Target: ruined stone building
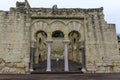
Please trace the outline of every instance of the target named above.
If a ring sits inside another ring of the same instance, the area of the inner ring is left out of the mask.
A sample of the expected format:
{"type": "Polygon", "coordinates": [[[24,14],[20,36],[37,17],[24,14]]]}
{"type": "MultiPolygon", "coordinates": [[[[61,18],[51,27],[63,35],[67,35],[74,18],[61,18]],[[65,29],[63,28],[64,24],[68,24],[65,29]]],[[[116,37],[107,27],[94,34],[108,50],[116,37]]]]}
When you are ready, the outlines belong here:
{"type": "Polygon", "coordinates": [[[49,71],[50,72],[78,72],[80,71],[88,73],[97,73],[104,72],[102,73],[116,72],[120,72],[120,56],[118,43],[116,35],[115,24],[110,24],[105,21],[103,12],[103,8],[91,8],[87,9],[77,8],[58,8],[56,4],[51,8],[34,8],[30,7],[29,3],[25,0],[25,2],[16,2],[16,7],[11,7],[9,11],[0,11],[0,73],[29,73],[34,71],[45,72],[49,71]]]}

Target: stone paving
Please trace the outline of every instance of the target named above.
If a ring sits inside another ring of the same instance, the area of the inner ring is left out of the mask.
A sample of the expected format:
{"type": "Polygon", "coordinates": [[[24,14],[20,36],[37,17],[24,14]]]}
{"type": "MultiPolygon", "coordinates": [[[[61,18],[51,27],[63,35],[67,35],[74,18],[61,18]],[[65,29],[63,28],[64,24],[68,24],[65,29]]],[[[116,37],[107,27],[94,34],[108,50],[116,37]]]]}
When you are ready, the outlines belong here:
{"type": "Polygon", "coordinates": [[[110,74],[106,73],[108,74],[102,73],[95,73],[97,74],[93,73],[81,74],[75,74],[77,73],[71,74],[63,74],[65,73],[61,74],[55,74],[57,73],[53,74],[48,73],[50,74],[1,74],[0,76],[0,80],[120,80],[120,73],[108,73],[110,74]]]}

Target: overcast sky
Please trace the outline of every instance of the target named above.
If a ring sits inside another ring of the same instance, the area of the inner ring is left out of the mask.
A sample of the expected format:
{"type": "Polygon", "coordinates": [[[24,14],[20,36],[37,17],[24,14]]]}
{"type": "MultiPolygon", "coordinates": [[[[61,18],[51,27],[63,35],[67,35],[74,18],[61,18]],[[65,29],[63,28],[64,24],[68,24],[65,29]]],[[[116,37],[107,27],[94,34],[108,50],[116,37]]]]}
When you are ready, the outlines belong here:
{"type": "MultiPolygon", "coordinates": [[[[108,23],[112,23],[116,24],[116,29],[117,33],[120,33],[120,1],[118,0],[113,1],[115,0],[28,0],[28,1],[32,8],[33,7],[51,7],[55,4],[59,5],[58,6],[58,8],[98,8],[103,7],[104,9],[105,19],[108,23]]],[[[0,10],[9,10],[10,7],[15,7],[16,5],[16,1],[22,1],[22,2],[25,0],[2,0],[0,3],[0,10]]]]}

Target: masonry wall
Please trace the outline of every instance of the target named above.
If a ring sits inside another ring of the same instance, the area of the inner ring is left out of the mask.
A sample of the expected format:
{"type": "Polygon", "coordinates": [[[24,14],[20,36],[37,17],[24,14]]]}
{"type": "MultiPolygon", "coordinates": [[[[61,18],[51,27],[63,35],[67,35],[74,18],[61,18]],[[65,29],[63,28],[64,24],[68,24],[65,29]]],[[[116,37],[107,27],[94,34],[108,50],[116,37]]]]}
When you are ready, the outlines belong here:
{"type": "Polygon", "coordinates": [[[89,13],[87,21],[88,21],[87,26],[87,30],[86,34],[87,32],[86,43],[86,67],[88,72],[102,72],[106,73],[111,72],[119,72],[120,70],[120,64],[119,66],[120,62],[120,60],[119,62],[120,57],[119,53],[117,40],[115,26],[114,24],[107,24],[105,20],[104,21],[104,17],[103,13],[93,12],[94,13],[89,13]]]}
{"type": "Polygon", "coordinates": [[[29,58],[26,57],[26,54],[29,52],[25,50],[30,50],[25,48],[25,44],[24,35],[25,35],[24,31],[25,21],[24,23],[24,18],[23,14],[20,14],[13,11],[8,12],[2,11],[0,13],[0,73],[24,73],[26,72],[28,68],[28,64],[29,58]]]}
{"type": "Polygon", "coordinates": [[[119,62],[120,58],[119,49],[117,48],[119,48],[117,40],[116,33],[115,25],[113,24],[108,24],[106,28],[103,30],[107,30],[108,31],[104,32],[104,36],[108,36],[106,37],[104,37],[105,46],[106,52],[105,56],[106,58],[105,57],[107,69],[108,67],[111,71],[112,73],[112,71],[115,72],[113,71],[118,72],[120,71],[120,60],[119,62]]]}
{"type": "Polygon", "coordinates": [[[86,28],[87,30],[86,35],[87,33],[86,40],[86,67],[88,72],[97,72],[97,65],[99,62],[103,63],[101,62],[103,57],[104,57],[104,50],[103,35],[103,30],[101,25],[102,23],[100,22],[100,18],[98,21],[98,17],[99,19],[101,15],[101,19],[103,17],[103,13],[101,13],[99,17],[98,12],[93,12],[95,13],[91,12],[90,12],[88,16],[87,23],[87,28],[86,28]]]}
{"type": "MultiPolygon", "coordinates": [[[[0,11],[0,73],[29,73],[30,53],[31,42],[34,38],[34,33],[42,28],[43,24],[41,27],[36,23],[37,26],[31,25],[32,21],[39,19],[41,18],[39,17],[46,18],[48,19],[48,22],[52,21],[49,17],[54,19],[58,17],[59,19],[62,18],[61,21],[65,22],[70,21],[66,19],[73,18],[73,22],[77,17],[77,19],[82,18],[83,28],[81,29],[75,26],[71,26],[71,22],[69,27],[65,29],[60,27],[62,26],[56,22],[58,21],[55,21],[55,25],[54,25],[50,28],[48,28],[48,32],[49,38],[51,35],[50,33],[54,30],[60,30],[64,31],[65,35],[69,35],[66,32],[73,29],[78,30],[80,31],[80,35],[85,37],[83,37],[80,41],[85,43],[85,52],[86,68],[87,72],[97,73],[104,72],[102,73],[115,72],[120,72],[120,57],[119,48],[116,35],[115,25],[113,24],[108,24],[104,19],[104,15],[102,9],[60,9],[58,10],[56,9],[52,11],[52,9],[33,9],[33,8],[29,10],[30,6],[29,8],[24,6],[24,3],[18,3],[17,8],[11,8],[10,11],[0,11]],[[56,27],[56,25],[57,23],[58,27],[56,27]],[[32,10],[31,11],[31,12],[28,11],[32,10]],[[33,18],[33,20],[30,19],[33,18]],[[33,26],[33,31],[32,29],[33,26]]],[[[44,19],[43,23],[44,22],[47,21],[46,19],[44,19]]],[[[67,26],[67,22],[66,24],[65,26],[67,26]]],[[[42,22],[39,23],[42,24],[42,22]]]]}

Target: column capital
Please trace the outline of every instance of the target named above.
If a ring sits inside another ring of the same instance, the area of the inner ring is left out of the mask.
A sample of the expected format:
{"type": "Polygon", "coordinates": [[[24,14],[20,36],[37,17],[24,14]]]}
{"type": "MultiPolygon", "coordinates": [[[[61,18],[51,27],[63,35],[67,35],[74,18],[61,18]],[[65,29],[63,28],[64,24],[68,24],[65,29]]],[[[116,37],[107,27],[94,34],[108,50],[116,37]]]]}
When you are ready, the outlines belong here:
{"type": "Polygon", "coordinates": [[[70,40],[63,40],[63,43],[70,43],[70,40]]]}
{"type": "Polygon", "coordinates": [[[47,36],[47,40],[52,40],[52,35],[51,37],[52,34],[50,30],[47,34],[49,34],[47,36]]]}
{"type": "MultiPolygon", "coordinates": [[[[68,38],[69,40],[68,35],[65,35],[64,38],[64,40],[68,40],[68,38]]],[[[64,33],[67,34],[68,34],[69,33],[64,33]]]]}
{"type": "Polygon", "coordinates": [[[44,42],[49,43],[53,43],[53,40],[47,40],[44,42]]]}

